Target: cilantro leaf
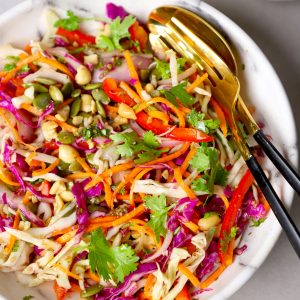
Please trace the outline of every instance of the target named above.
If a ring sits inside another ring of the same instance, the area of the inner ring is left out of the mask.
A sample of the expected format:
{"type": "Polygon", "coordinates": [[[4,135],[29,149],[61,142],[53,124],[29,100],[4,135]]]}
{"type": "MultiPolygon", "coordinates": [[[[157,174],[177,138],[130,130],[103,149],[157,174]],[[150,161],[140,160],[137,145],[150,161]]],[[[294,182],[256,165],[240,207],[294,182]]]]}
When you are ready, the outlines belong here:
{"type": "Polygon", "coordinates": [[[115,50],[115,47],[113,41],[107,36],[101,35],[97,40],[97,46],[100,48],[105,49],[109,51],[111,51],[115,50]]]}
{"type": "Polygon", "coordinates": [[[130,15],[125,17],[122,22],[120,17],[118,17],[110,24],[110,28],[112,35],[112,40],[114,44],[117,49],[123,50],[122,46],[120,44],[120,40],[127,37],[130,37],[129,28],[135,23],[136,19],[134,16],[130,15]]]}
{"type": "Polygon", "coordinates": [[[184,106],[191,106],[194,104],[195,100],[195,98],[188,93],[185,89],[185,85],[186,84],[182,83],[175,86],[170,89],[170,92],[177,97],[184,106]]]}
{"type": "Polygon", "coordinates": [[[201,178],[196,179],[193,181],[191,186],[194,191],[204,192],[206,193],[210,193],[209,189],[208,188],[207,180],[205,178],[201,177],[201,178]]]}
{"type": "Polygon", "coordinates": [[[112,253],[111,253],[109,245],[105,238],[101,229],[99,229],[92,232],[91,237],[91,241],[89,247],[89,253],[88,257],[92,272],[96,271],[103,279],[107,281],[111,278],[111,271],[112,273],[111,267],[114,261],[112,253]]]}
{"type": "Polygon", "coordinates": [[[152,131],[148,131],[144,133],[143,137],[146,145],[151,148],[155,148],[154,149],[159,147],[160,145],[158,141],[157,142],[157,137],[155,135],[152,131]]]}
{"type": "Polygon", "coordinates": [[[192,109],[192,111],[188,114],[187,119],[188,123],[193,127],[199,130],[201,130],[207,133],[211,133],[218,129],[220,125],[220,121],[218,119],[214,120],[210,119],[211,120],[204,120],[205,116],[205,114],[200,112],[198,112],[194,109],[192,109]]]}
{"type": "MultiPolygon", "coordinates": [[[[153,72],[154,76],[155,75],[157,80],[163,79],[161,80],[169,79],[171,76],[170,66],[169,62],[163,61],[160,60],[155,58],[156,64],[156,66],[153,72]]],[[[179,58],[176,60],[177,64],[177,71],[178,73],[183,71],[184,70],[184,66],[186,62],[186,59],[184,58],[179,58]]]]}
{"type": "Polygon", "coordinates": [[[161,145],[157,141],[155,135],[150,131],[145,133],[144,139],[138,137],[138,135],[134,131],[132,132],[123,133],[119,133],[109,136],[116,143],[123,143],[117,146],[117,152],[123,157],[129,158],[133,156],[133,155],[137,155],[138,158],[134,160],[136,163],[141,164],[154,159],[158,157],[162,152],[162,150],[156,150],[161,145]]]}
{"type": "Polygon", "coordinates": [[[10,64],[5,64],[3,70],[7,72],[12,70],[16,68],[16,64],[14,63],[8,63],[10,64]]]}
{"type": "Polygon", "coordinates": [[[200,172],[205,172],[203,177],[192,182],[192,187],[195,191],[199,191],[212,193],[213,191],[214,184],[225,186],[227,181],[228,173],[221,165],[219,161],[219,151],[213,147],[209,147],[205,144],[201,144],[201,146],[197,149],[196,153],[192,159],[191,158],[190,164],[192,167],[200,172]]]}
{"type": "Polygon", "coordinates": [[[137,267],[136,263],[139,259],[136,255],[132,248],[128,245],[123,244],[119,246],[111,249],[112,252],[114,257],[114,269],[115,275],[117,279],[120,283],[124,281],[124,277],[137,269],[137,267]]]}
{"type": "Polygon", "coordinates": [[[223,186],[226,186],[227,178],[228,178],[228,174],[229,172],[223,168],[222,167],[219,163],[216,168],[215,183],[215,184],[223,186]]]}
{"type": "Polygon", "coordinates": [[[117,247],[111,247],[105,238],[103,233],[101,229],[97,229],[91,233],[91,241],[89,247],[89,253],[88,257],[92,272],[96,271],[103,279],[107,281],[113,279],[119,282],[123,282],[125,277],[133,271],[135,271],[137,267],[136,263],[139,259],[138,257],[130,246],[124,244],[117,247]]]}
{"type": "Polygon", "coordinates": [[[166,195],[162,194],[158,196],[155,195],[151,196],[146,196],[144,199],[146,207],[147,207],[152,210],[151,211],[150,220],[147,224],[148,225],[152,228],[156,236],[158,242],[160,239],[161,235],[165,237],[166,233],[167,214],[170,207],[167,207],[166,200],[166,195]]]}
{"type": "Polygon", "coordinates": [[[120,41],[124,38],[128,38],[130,37],[129,28],[136,22],[136,18],[134,16],[130,15],[125,17],[122,22],[121,17],[117,17],[114,21],[110,23],[110,30],[111,34],[108,38],[108,36],[101,35],[97,37],[96,42],[98,47],[106,50],[111,51],[116,49],[123,50],[123,48],[120,44],[120,41]]]}
{"type": "Polygon", "coordinates": [[[72,31],[78,29],[81,18],[80,18],[73,13],[72,11],[68,10],[67,13],[67,18],[60,19],[55,22],[54,25],[56,27],[60,27],[65,29],[69,31],[72,31]]]}
{"type": "Polygon", "coordinates": [[[228,246],[231,240],[236,236],[238,229],[237,227],[231,227],[229,234],[226,230],[224,233],[223,239],[220,240],[221,250],[224,253],[228,252],[227,251],[228,246]]]}
{"type": "Polygon", "coordinates": [[[267,219],[265,218],[261,218],[257,220],[253,218],[252,217],[252,222],[251,227],[258,227],[267,219]]]}
{"type": "Polygon", "coordinates": [[[35,297],[31,295],[26,295],[28,296],[25,296],[21,299],[24,300],[28,300],[36,298],[35,297]]]}
{"type": "Polygon", "coordinates": [[[196,152],[196,153],[192,159],[191,158],[190,164],[192,167],[200,172],[202,172],[210,168],[210,161],[209,157],[206,152],[206,148],[202,147],[199,147],[196,152]]]}

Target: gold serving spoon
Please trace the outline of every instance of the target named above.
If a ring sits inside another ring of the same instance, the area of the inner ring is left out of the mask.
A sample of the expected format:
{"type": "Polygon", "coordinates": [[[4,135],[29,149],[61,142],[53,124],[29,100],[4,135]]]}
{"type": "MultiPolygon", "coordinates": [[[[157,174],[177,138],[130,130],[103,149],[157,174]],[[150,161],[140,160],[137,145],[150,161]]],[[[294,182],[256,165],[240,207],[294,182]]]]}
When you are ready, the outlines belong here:
{"type": "Polygon", "coordinates": [[[285,208],[274,190],[247,144],[237,125],[238,118],[241,118],[245,124],[249,134],[253,135],[276,166],[296,190],[300,193],[300,180],[297,174],[287,163],[277,150],[267,139],[259,128],[239,95],[240,87],[239,81],[235,74],[237,69],[234,56],[228,44],[219,32],[199,16],[189,11],[182,8],[171,6],[164,6],[156,9],[151,12],[148,21],[148,27],[150,31],[150,41],[153,48],[162,51],[173,49],[182,56],[188,59],[189,63],[194,63],[202,70],[207,72],[213,95],[221,105],[225,112],[239,149],[248,166],[266,198],[269,202],[272,209],[286,233],[297,254],[300,258],[300,234],[285,208]]]}

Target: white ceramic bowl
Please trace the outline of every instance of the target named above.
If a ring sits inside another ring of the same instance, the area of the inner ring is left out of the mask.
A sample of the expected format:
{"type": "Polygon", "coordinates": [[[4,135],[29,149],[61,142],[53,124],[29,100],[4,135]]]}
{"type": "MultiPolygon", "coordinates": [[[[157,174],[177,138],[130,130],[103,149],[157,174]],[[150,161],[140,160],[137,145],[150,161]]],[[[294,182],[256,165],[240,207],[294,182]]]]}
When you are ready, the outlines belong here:
{"type": "MultiPolygon", "coordinates": [[[[113,3],[124,5],[125,9],[145,22],[148,15],[153,8],[166,4],[173,4],[186,7],[199,13],[221,30],[227,37],[235,49],[239,59],[240,79],[242,83],[242,97],[256,107],[256,120],[264,122],[266,126],[265,133],[270,134],[279,150],[296,166],[297,162],[296,133],[295,126],[288,99],[278,78],[268,60],[249,36],[234,23],[220,12],[203,2],[199,1],[161,0],[142,1],[124,0],[117,0],[113,3]],[[246,69],[241,70],[242,63],[246,69]]],[[[249,245],[247,249],[241,256],[236,257],[235,261],[211,287],[212,291],[204,293],[201,299],[227,299],[246,282],[265,259],[275,244],[281,230],[276,218],[270,213],[268,219],[258,228],[250,228],[246,231],[241,243],[249,245]]],[[[104,15],[106,1],[100,0],[50,0],[46,1],[28,0],[15,7],[0,17],[0,45],[11,43],[17,46],[24,46],[29,40],[38,38],[41,30],[40,23],[42,12],[46,6],[53,6],[63,10],[70,9],[79,14],[85,14],[104,15]]],[[[15,274],[0,273],[0,299],[21,299],[26,295],[32,295],[37,299],[55,299],[50,287],[44,286],[32,289],[27,288],[18,283],[15,274]]],[[[293,191],[273,167],[266,162],[266,166],[271,172],[271,181],[280,196],[287,206],[292,205],[293,191]]]]}

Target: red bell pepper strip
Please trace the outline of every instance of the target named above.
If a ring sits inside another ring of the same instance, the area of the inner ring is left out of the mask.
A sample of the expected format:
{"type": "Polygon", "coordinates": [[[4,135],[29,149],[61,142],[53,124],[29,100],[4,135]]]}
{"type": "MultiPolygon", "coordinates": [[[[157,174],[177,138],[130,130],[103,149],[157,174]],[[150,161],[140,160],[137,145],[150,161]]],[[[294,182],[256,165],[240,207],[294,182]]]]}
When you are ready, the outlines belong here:
{"type": "Polygon", "coordinates": [[[148,40],[148,35],[144,28],[141,26],[140,26],[138,21],[137,21],[129,28],[129,32],[132,40],[138,42],[142,51],[146,48],[148,40]]]}
{"type": "MultiPolygon", "coordinates": [[[[172,131],[165,136],[173,139],[181,141],[196,142],[209,142],[213,141],[213,137],[212,137],[201,131],[193,128],[181,128],[175,127],[172,131]]],[[[170,125],[164,125],[162,121],[154,118],[149,122],[149,116],[145,112],[141,111],[141,112],[137,113],[137,123],[143,128],[147,130],[151,130],[154,134],[158,135],[164,133],[173,127],[170,125]]]]}
{"type": "Polygon", "coordinates": [[[57,300],[64,300],[67,294],[68,294],[68,290],[62,287],[58,286],[57,281],[56,283],[56,279],[53,286],[56,297],[57,300]]]}
{"type": "Polygon", "coordinates": [[[222,264],[228,264],[231,260],[232,253],[228,253],[228,244],[229,242],[228,238],[233,227],[236,221],[238,212],[242,205],[244,197],[249,189],[253,183],[254,179],[249,169],[248,169],[235,190],[229,205],[224,216],[222,225],[220,233],[220,238],[218,244],[218,250],[220,259],[222,264]]]}
{"type": "Polygon", "coordinates": [[[113,100],[114,102],[127,104],[128,105],[132,107],[133,106],[136,104],[134,100],[123,90],[117,86],[117,83],[115,79],[111,78],[106,78],[103,82],[103,89],[109,98],[113,100]]]}
{"type": "Polygon", "coordinates": [[[50,182],[46,181],[43,181],[41,185],[41,194],[45,196],[49,196],[50,194],[51,185],[50,182]]]}
{"type": "Polygon", "coordinates": [[[181,292],[176,296],[175,300],[191,300],[191,296],[189,294],[188,290],[187,285],[185,285],[181,292]]]}
{"type": "Polygon", "coordinates": [[[59,27],[57,31],[57,34],[62,36],[66,38],[71,42],[76,42],[81,46],[85,44],[95,44],[96,42],[96,38],[93,36],[88,35],[84,33],[79,30],[69,31],[60,27],[59,27]]]}

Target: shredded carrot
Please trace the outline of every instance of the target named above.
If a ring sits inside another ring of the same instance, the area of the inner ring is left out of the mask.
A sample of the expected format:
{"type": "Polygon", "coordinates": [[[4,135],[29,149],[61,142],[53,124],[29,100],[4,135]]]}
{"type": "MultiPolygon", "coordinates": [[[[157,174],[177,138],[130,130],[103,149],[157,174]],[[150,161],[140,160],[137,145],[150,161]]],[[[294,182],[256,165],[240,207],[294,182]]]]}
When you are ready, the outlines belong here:
{"type": "MultiPolygon", "coordinates": [[[[10,235],[9,242],[6,246],[4,250],[4,253],[7,255],[9,255],[11,252],[14,246],[16,239],[16,237],[12,235],[10,235]]],[[[18,211],[17,210],[14,221],[13,226],[14,229],[18,229],[20,221],[20,215],[18,211]]]]}
{"type": "Polygon", "coordinates": [[[34,147],[28,144],[27,144],[24,142],[23,141],[19,135],[18,132],[11,123],[10,121],[5,114],[1,108],[0,111],[0,115],[6,122],[13,132],[14,135],[17,141],[25,146],[29,149],[35,151],[37,148],[34,147]]]}
{"type": "Polygon", "coordinates": [[[11,179],[8,173],[9,172],[6,172],[3,168],[3,166],[0,160],[0,180],[5,183],[12,186],[20,186],[20,184],[19,183],[12,180],[11,179]]]}
{"type": "Polygon", "coordinates": [[[222,273],[226,268],[226,266],[222,264],[222,265],[219,266],[217,270],[205,279],[201,284],[201,288],[204,289],[211,285],[213,282],[217,280],[222,273]]]}
{"type": "Polygon", "coordinates": [[[129,169],[132,168],[133,164],[132,162],[128,162],[128,163],[121,164],[113,167],[104,171],[103,173],[98,176],[93,178],[84,188],[86,190],[90,189],[91,188],[101,182],[104,178],[109,177],[111,177],[113,174],[121,172],[129,169]]]}
{"type": "Polygon", "coordinates": [[[105,223],[95,224],[91,224],[87,227],[86,231],[89,232],[94,230],[100,227],[104,228],[115,227],[129,221],[133,218],[140,215],[145,211],[145,207],[144,204],[140,204],[139,206],[130,212],[123,216],[113,221],[105,223]]]}
{"type": "Polygon", "coordinates": [[[154,118],[162,120],[164,125],[168,125],[169,121],[169,116],[165,113],[161,111],[155,110],[151,111],[149,111],[148,114],[151,118],[154,118]]]}
{"type": "Polygon", "coordinates": [[[41,115],[41,111],[37,109],[33,106],[28,103],[22,103],[21,106],[22,109],[24,109],[29,112],[35,116],[39,116],[41,115]]]}
{"type": "Polygon", "coordinates": [[[112,221],[118,218],[117,216],[103,216],[105,217],[100,217],[92,219],[89,220],[89,224],[101,223],[105,223],[109,221],[112,221]]]}
{"type": "Polygon", "coordinates": [[[114,202],[113,195],[111,189],[109,185],[106,181],[107,180],[103,180],[105,196],[105,200],[107,205],[110,209],[113,209],[113,200],[114,202]]]}
{"type": "Polygon", "coordinates": [[[156,281],[156,277],[151,273],[150,273],[147,278],[146,282],[144,286],[144,294],[147,300],[148,299],[152,299],[152,294],[153,286],[154,286],[156,281]]]}
{"type": "Polygon", "coordinates": [[[100,282],[100,277],[98,275],[94,273],[89,269],[87,273],[88,278],[89,278],[98,283],[100,282]]]}
{"type": "Polygon", "coordinates": [[[78,156],[77,158],[76,156],[76,160],[82,167],[87,173],[94,173],[93,171],[87,163],[82,157],[78,156]]]}
{"type": "Polygon", "coordinates": [[[114,195],[117,195],[122,188],[128,183],[135,178],[136,175],[141,171],[142,171],[142,168],[137,167],[139,168],[135,168],[126,176],[125,180],[120,182],[117,186],[114,191],[114,195]]]}
{"type": "Polygon", "coordinates": [[[67,232],[55,240],[57,242],[61,244],[64,244],[71,240],[76,234],[78,230],[79,229],[77,229],[67,232]]]}
{"type": "Polygon", "coordinates": [[[199,86],[204,80],[208,78],[208,74],[206,73],[202,75],[200,78],[198,75],[195,81],[191,83],[191,85],[186,88],[186,91],[189,93],[191,93],[194,89],[195,88],[199,86]]]}
{"type": "Polygon", "coordinates": [[[51,238],[52,237],[65,234],[66,233],[67,233],[76,229],[76,230],[78,229],[78,225],[74,225],[63,229],[57,230],[55,230],[50,233],[51,238]]]}
{"type": "Polygon", "coordinates": [[[56,159],[50,166],[46,168],[41,170],[37,170],[33,172],[32,171],[32,176],[39,176],[49,173],[55,169],[58,165],[59,163],[59,159],[56,159]]]}
{"type": "Polygon", "coordinates": [[[58,268],[60,270],[68,276],[75,279],[79,281],[83,279],[77,275],[73,273],[69,270],[65,268],[58,263],[59,264],[55,264],[54,267],[58,268]]]}
{"type": "Polygon", "coordinates": [[[134,101],[138,103],[142,102],[142,101],[139,95],[132,89],[131,88],[126,82],[122,81],[121,81],[120,85],[120,89],[121,87],[134,101]]]}
{"type": "Polygon", "coordinates": [[[231,239],[228,246],[226,255],[224,257],[225,262],[224,260],[224,262],[226,266],[228,266],[232,264],[233,260],[233,255],[235,240],[235,238],[234,238],[232,239],[231,239]]]}
{"type": "Polygon", "coordinates": [[[155,234],[151,228],[147,226],[143,225],[132,225],[128,228],[131,230],[139,232],[143,232],[147,234],[152,238],[155,243],[157,247],[160,247],[161,243],[157,241],[155,234]]]}
{"type": "Polygon", "coordinates": [[[260,190],[258,192],[259,203],[260,201],[263,205],[267,213],[268,211],[269,213],[270,207],[270,205],[269,204],[260,190]]]}
{"type": "Polygon", "coordinates": [[[124,51],[124,56],[127,64],[128,66],[129,72],[132,79],[135,80],[134,86],[136,89],[138,93],[141,98],[142,99],[143,99],[142,90],[143,92],[142,86],[140,82],[138,74],[136,70],[129,51],[127,50],[124,51]]]}
{"type": "Polygon", "coordinates": [[[32,195],[29,191],[26,191],[25,195],[22,201],[22,203],[26,205],[27,204],[29,203],[29,200],[32,195]]]}
{"type": "Polygon", "coordinates": [[[28,45],[25,45],[24,50],[26,53],[31,54],[31,48],[30,44],[26,44],[28,45]]]}
{"type": "Polygon", "coordinates": [[[64,100],[55,110],[55,111],[59,111],[60,110],[64,107],[70,104],[74,101],[75,101],[75,98],[69,98],[71,99],[64,100]]]}
{"type": "Polygon", "coordinates": [[[134,179],[134,180],[131,186],[130,193],[130,204],[134,206],[135,206],[134,199],[134,194],[133,189],[135,181],[140,179],[146,174],[152,170],[154,169],[152,168],[147,168],[143,170],[139,173],[137,175],[134,179]]]}
{"type": "Polygon", "coordinates": [[[111,222],[112,226],[114,227],[129,221],[130,220],[135,217],[140,215],[145,211],[145,207],[144,204],[140,204],[139,206],[130,212],[123,216],[111,222]]]}
{"type": "Polygon", "coordinates": [[[185,191],[189,198],[193,199],[197,198],[195,194],[190,188],[183,180],[182,175],[180,171],[180,168],[175,168],[174,171],[174,176],[177,182],[182,188],[185,191]]]}
{"type": "Polygon", "coordinates": [[[174,105],[169,101],[166,99],[162,97],[157,97],[147,101],[143,102],[137,105],[135,109],[136,114],[137,113],[140,112],[145,109],[149,106],[155,103],[163,103],[170,107],[174,112],[177,116],[179,121],[179,126],[181,127],[185,127],[185,118],[181,111],[174,105]]]}
{"type": "Polygon", "coordinates": [[[225,195],[225,194],[224,194],[219,197],[223,200],[226,210],[228,208],[229,204],[229,202],[226,196],[225,195]]]}
{"type": "Polygon", "coordinates": [[[63,130],[73,133],[73,134],[78,131],[78,128],[74,126],[67,124],[69,123],[63,122],[59,120],[54,116],[50,115],[48,115],[44,117],[46,118],[44,119],[56,122],[63,130]]]}
{"type": "Polygon", "coordinates": [[[197,234],[199,232],[199,228],[198,225],[197,225],[194,223],[190,221],[191,222],[188,222],[184,223],[185,226],[190,229],[193,233],[197,234]]]}
{"type": "Polygon", "coordinates": [[[89,178],[89,177],[93,178],[98,175],[94,174],[96,173],[87,173],[83,172],[79,172],[77,173],[71,174],[66,177],[66,178],[70,180],[81,179],[89,178]]]}
{"type": "Polygon", "coordinates": [[[189,148],[190,144],[190,143],[187,142],[183,144],[182,148],[175,152],[171,154],[165,156],[146,163],[144,164],[146,165],[150,165],[154,164],[163,163],[170,161],[176,158],[185,153],[188,148],[189,148]]]}
{"type": "Polygon", "coordinates": [[[201,284],[197,277],[185,266],[181,263],[179,263],[178,266],[178,270],[189,279],[192,284],[197,288],[198,288],[202,285],[201,284]]]}
{"type": "Polygon", "coordinates": [[[192,159],[195,154],[197,150],[197,148],[195,147],[191,147],[190,151],[183,162],[180,168],[180,171],[183,175],[187,169],[189,165],[190,160],[192,159]]]}
{"type": "Polygon", "coordinates": [[[226,138],[228,132],[227,128],[227,124],[226,119],[224,113],[222,109],[219,105],[217,101],[215,99],[211,98],[210,103],[215,111],[220,121],[220,126],[221,130],[226,138]]]}
{"type": "Polygon", "coordinates": [[[8,72],[7,73],[4,78],[3,77],[2,83],[6,83],[13,78],[20,69],[25,65],[33,62],[37,60],[41,57],[41,54],[38,52],[34,54],[26,57],[18,62],[17,61],[16,67],[12,70],[8,72]]]}
{"type": "Polygon", "coordinates": [[[66,66],[57,61],[56,60],[40,56],[39,60],[41,63],[45,63],[61,71],[67,75],[73,80],[74,80],[74,76],[66,66]]]}
{"type": "Polygon", "coordinates": [[[135,219],[131,219],[131,223],[145,226],[147,223],[144,221],[139,219],[133,218],[135,219]]]}

